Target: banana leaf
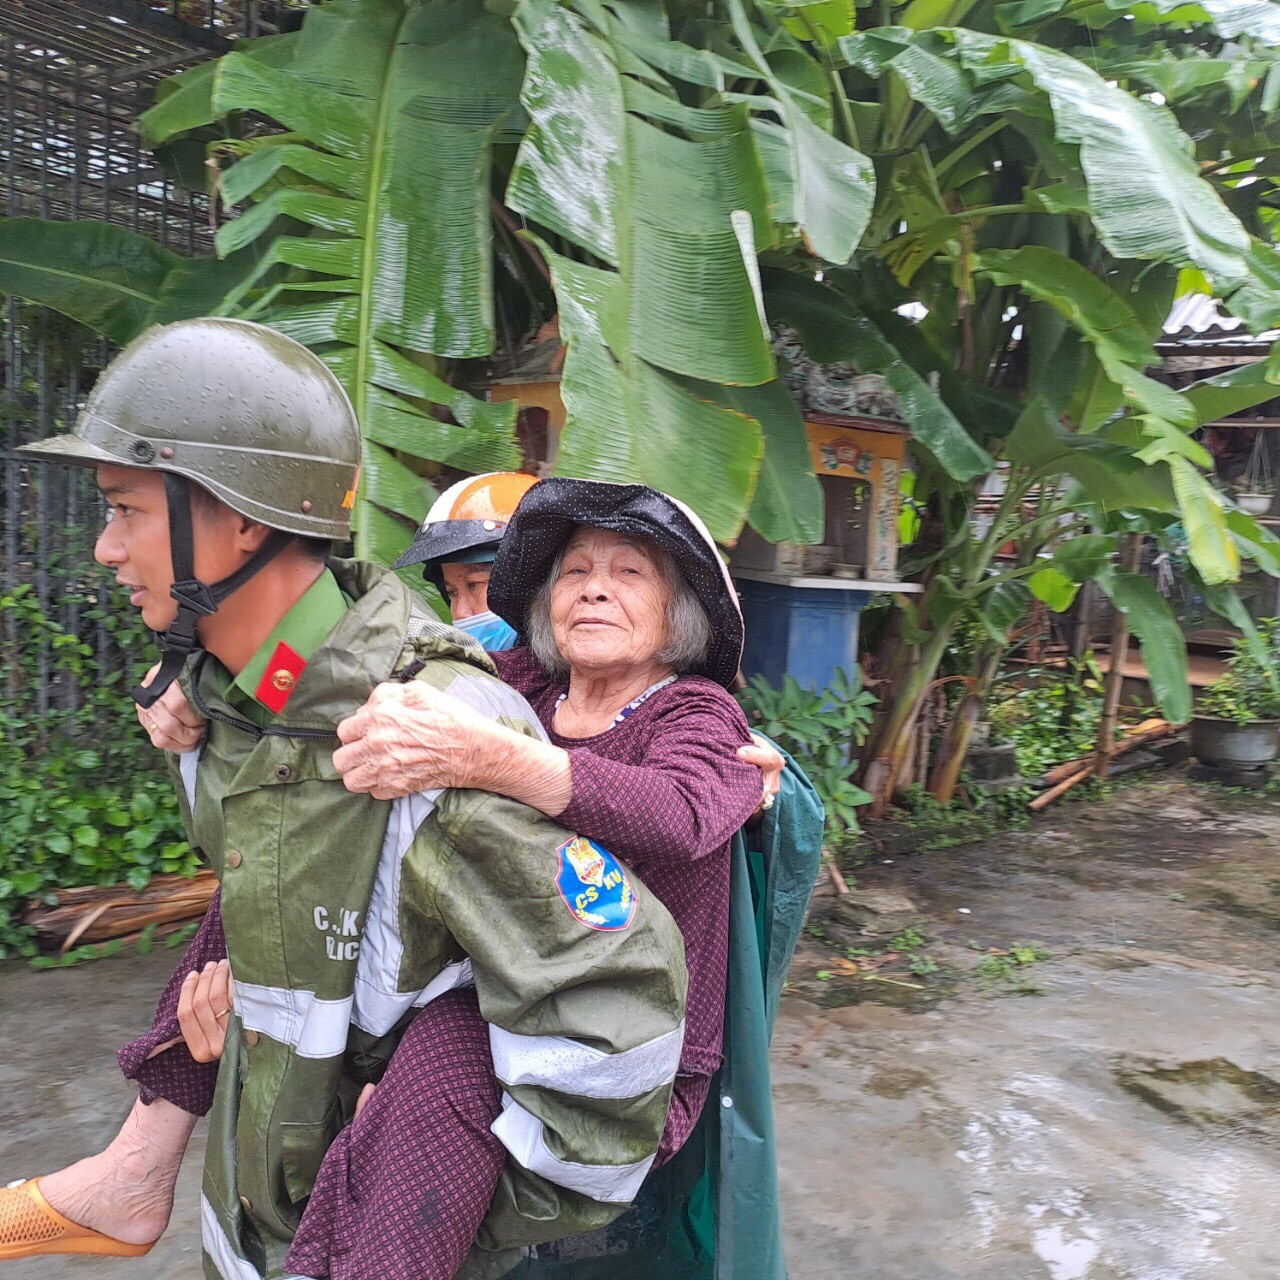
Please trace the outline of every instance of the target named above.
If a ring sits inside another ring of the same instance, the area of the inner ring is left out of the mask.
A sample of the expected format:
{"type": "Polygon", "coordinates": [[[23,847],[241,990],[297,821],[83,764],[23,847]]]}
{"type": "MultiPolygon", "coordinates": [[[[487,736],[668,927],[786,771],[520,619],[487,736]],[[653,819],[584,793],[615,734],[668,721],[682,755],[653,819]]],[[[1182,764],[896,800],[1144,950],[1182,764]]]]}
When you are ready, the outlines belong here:
{"type": "Polygon", "coordinates": [[[902,413],[916,440],[933,454],[942,468],[956,480],[968,480],[992,470],[995,464],[926,380],[911,367],[851,299],[836,290],[794,273],[773,269],[764,274],[767,304],[772,319],[794,327],[811,358],[825,363],[851,359],[861,373],[882,373],[899,397],[902,413]]]}
{"type": "Polygon", "coordinates": [[[627,285],[619,273],[571,261],[542,244],[560,303],[560,324],[567,351],[561,389],[568,417],[555,467],[558,474],[598,480],[647,483],[693,505],[716,538],[725,542],[737,535],[751,501],[763,449],[761,425],[756,420],[692,395],[680,381],[627,350],[625,343],[605,326],[619,319],[627,285]]]}
{"type": "Polygon", "coordinates": [[[686,380],[683,384],[691,394],[757,421],[762,429],[764,450],[754,497],[747,516],[750,526],[768,540],[814,544],[823,541],[823,495],[815,473],[803,417],[787,385],[780,378],[758,387],[732,387],[686,380]]]}
{"type": "MultiPolygon", "coordinates": [[[[1280,9],[1270,0],[1198,0],[1192,4],[1184,0],[1144,0],[1136,4],[1131,0],[1102,0],[1100,7],[1114,11],[1116,21],[1139,16],[1158,24],[1162,18],[1170,17],[1169,25],[1181,32],[1197,21],[1210,23],[1221,37],[1229,39],[1243,34],[1253,36],[1268,44],[1280,44],[1280,9]]],[[[996,18],[1002,30],[1012,32],[1018,28],[1058,16],[1068,9],[1072,0],[1018,0],[995,7],[996,18]]]]}
{"type": "MultiPolygon", "coordinates": [[[[734,33],[772,93],[775,102],[763,105],[774,106],[785,127],[791,154],[791,212],[813,254],[831,263],[842,264],[848,261],[866,229],[875,196],[875,174],[870,160],[814,121],[804,109],[800,94],[779,75],[760,49],[741,0],[727,0],[734,33]]],[[[843,94],[837,80],[834,91],[843,94]]]]}
{"type": "Polygon", "coordinates": [[[494,345],[489,179],[493,138],[503,117],[516,107],[523,60],[510,26],[475,0],[440,0],[428,5],[405,5],[396,0],[336,0],[310,12],[302,29],[287,45],[269,46],[270,58],[232,52],[218,61],[210,82],[194,77],[181,113],[174,94],[148,115],[148,130],[156,142],[200,121],[203,111],[218,120],[246,110],[265,115],[286,132],[228,145],[239,157],[220,179],[223,197],[247,207],[218,233],[221,254],[260,245],[262,266],[290,268],[282,282],[254,296],[248,280],[222,309],[269,323],[321,352],[345,383],[365,433],[362,478],[353,520],[359,554],[386,563],[401,551],[432,497],[412,460],[431,460],[474,471],[512,467],[520,460],[513,436],[514,404],[486,405],[448,385],[440,358],[484,356],[494,345]],[[440,423],[430,406],[447,407],[458,425],[440,423]],[[302,226],[304,234],[281,234],[282,218],[302,226]],[[208,87],[207,110],[198,98],[208,87]]]}
{"type": "Polygon", "coordinates": [[[1188,428],[1195,425],[1193,409],[1179,394],[1143,374],[1142,369],[1158,362],[1148,334],[1129,303],[1081,264],[1042,246],[1027,246],[1014,250],[990,250],[976,256],[976,270],[990,276],[996,283],[1014,285],[1038,301],[1045,302],[1065,317],[1093,346],[1106,376],[1120,388],[1124,398],[1136,407],[1188,428]]]}
{"type": "Polygon", "coordinates": [[[1115,607],[1127,615],[1132,631],[1139,639],[1143,661],[1147,669],[1152,692],[1165,718],[1175,724],[1185,723],[1191,717],[1191,700],[1185,638],[1168,604],[1151,581],[1138,574],[1108,566],[1096,580],[1115,607]]]}
{"type": "Polygon", "coordinates": [[[211,257],[182,258],[141,234],[115,225],[92,221],[52,222],[30,218],[0,219],[0,293],[18,296],[53,309],[85,325],[117,344],[125,344],[151,325],[207,314],[244,280],[258,272],[257,253],[251,250],[222,260],[211,257]]]}
{"type": "Polygon", "coordinates": [[[1224,373],[1214,375],[1196,382],[1185,388],[1182,393],[1196,411],[1198,423],[1202,425],[1239,412],[1280,396],[1280,379],[1272,380],[1266,361],[1258,361],[1224,373]]]}
{"type": "Polygon", "coordinates": [[[1247,274],[1248,234],[1211,185],[1202,180],[1196,164],[1193,145],[1169,110],[1135,97],[1110,84],[1081,60],[1047,47],[1020,40],[1009,40],[958,28],[951,32],[963,65],[985,78],[1023,70],[1050,100],[1058,141],[1079,146],[1080,164],[1086,180],[1092,220],[1105,247],[1120,259],[1152,259],[1197,265],[1216,282],[1239,281],[1247,274]]]}
{"type": "MultiPolygon", "coordinates": [[[[575,262],[546,246],[567,350],[561,389],[567,413],[555,469],[559,474],[645,482],[670,491],[698,510],[716,538],[735,538],[752,502],[763,446],[760,424],[752,418],[696,397],[674,375],[740,387],[771,382],[775,370],[756,278],[756,246],[773,238],[766,183],[744,104],[688,107],[668,88],[641,95],[625,86],[617,62],[624,36],[632,50],[645,45],[606,17],[594,27],[567,6],[524,4],[514,20],[529,61],[522,96],[531,121],[508,186],[506,202],[532,220],[588,252],[601,266],[575,262]]],[[[648,75],[653,85],[666,85],[656,67],[648,75]]]]}

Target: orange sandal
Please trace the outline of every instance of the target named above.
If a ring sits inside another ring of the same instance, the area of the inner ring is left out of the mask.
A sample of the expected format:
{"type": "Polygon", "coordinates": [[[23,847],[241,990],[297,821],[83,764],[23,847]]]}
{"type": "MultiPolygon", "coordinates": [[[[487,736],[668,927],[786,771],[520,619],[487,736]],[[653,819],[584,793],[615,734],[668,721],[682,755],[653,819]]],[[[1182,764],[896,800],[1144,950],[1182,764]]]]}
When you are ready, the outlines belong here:
{"type": "Polygon", "coordinates": [[[72,1222],[52,1208],[39,1190],[36,1179],[14,1183],[0,1189],[0,1260],[13,1260],[41,1255],[68,1254],[120,1257],[139,1257],[148,1253],[155,1244],[128,1244],[72,1222]]]}

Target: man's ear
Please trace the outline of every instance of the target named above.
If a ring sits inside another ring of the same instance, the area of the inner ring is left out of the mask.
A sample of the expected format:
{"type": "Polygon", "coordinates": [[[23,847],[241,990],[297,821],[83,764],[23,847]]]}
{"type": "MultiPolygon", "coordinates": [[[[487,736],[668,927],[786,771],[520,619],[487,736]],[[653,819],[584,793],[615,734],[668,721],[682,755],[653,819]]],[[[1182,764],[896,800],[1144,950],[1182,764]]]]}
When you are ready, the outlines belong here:
{"type": "Polygon", "coordinates": [[[237,549],[252,554],[258,550],[270,535],[271,527],[243,516],[238,516],[236,528],[237,549]]]}

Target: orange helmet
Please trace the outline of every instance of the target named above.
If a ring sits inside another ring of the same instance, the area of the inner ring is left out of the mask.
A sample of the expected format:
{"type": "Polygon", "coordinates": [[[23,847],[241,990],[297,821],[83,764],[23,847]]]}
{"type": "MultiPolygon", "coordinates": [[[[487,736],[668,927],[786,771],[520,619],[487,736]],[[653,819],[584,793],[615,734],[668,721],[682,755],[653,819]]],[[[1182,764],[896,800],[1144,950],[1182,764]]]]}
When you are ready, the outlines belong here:
{"type": "Polygon", "coordinates": [[[445,563],[472,563],[493,561],[506,528],[525,493],[538,482],[535,476],[517,472],[493,472],[459,481],[444,491],[433,504],[411,545],[394,564],[395,569],[422,563],[424,577],[436,582],[440,577],[440,566],[445,563]]]}

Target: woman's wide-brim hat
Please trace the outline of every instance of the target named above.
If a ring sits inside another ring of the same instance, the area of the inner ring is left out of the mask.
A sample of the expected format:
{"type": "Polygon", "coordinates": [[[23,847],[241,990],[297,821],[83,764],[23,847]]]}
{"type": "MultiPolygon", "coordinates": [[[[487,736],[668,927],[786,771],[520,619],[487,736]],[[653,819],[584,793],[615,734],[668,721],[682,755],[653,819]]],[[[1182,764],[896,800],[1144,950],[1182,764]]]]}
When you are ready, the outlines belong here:
{"type": "Polygon", "coordinates": [[[549,575],[553,562],[576,528],[583,525],[650,540],[670,553],[691,586],[711,623],[712,639],[705,665],[699,672],[727,688],[733,685],[741,660],[744,634],[742,616],[734,586],[712,537],[698,516],[682,503],[648,486],[552,477],[533,486],[520,503],[502,541],[490,579],[488,599],[490,609],[502,616],[525,640],[530,606],[549,575]]]}

